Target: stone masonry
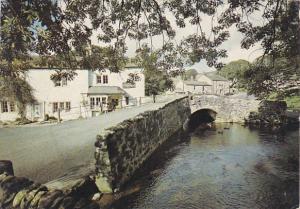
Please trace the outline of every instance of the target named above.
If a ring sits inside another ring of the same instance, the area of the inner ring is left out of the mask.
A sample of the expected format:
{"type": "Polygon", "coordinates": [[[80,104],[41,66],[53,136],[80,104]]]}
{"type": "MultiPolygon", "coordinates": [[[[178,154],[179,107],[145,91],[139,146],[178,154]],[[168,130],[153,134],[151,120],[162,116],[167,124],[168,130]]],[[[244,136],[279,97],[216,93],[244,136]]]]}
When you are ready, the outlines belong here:
{"type": "Polygon", "coordinates": [[[126,182],[143,163],[160,145],[180,129],[182,128],[183,124],[188,118],[191,112],[188,97],[183,97],[172,102],[157,110],[149,111],[139,115],[132,119],[127,120],[109,129],[107,129],[105,133],[98,135],[97,140],[95,144],[96,148],[95,156],[96,160],[96,183],[100,191],[106,193],[110,193],[119,188],[126,182]]]}
{"type": "Polygon", "coordinates": [[[260,105],[260,101],[252,99],[244,99],[232,98],[224,96],[202,95],[194,96],[193,95],[193,99],[190,101],[191,105],[191,112],[193,113],[201,109],[211,109],[217,113],[215,122],[231,122],[244,123],[249,116],[251,112],[257,112],[260,105]]]}
{"type": "Polygon", "coordinates": [[[98,191],[95,185],[94,180],[88,178],[80,181],[75,185],[71,188],[63,190],[50,189],[43,185],[34,182],[26,178],[13,176],[12,172],[9,172],[13,169],[7,167],[5,168],[0,162],[0,209],[98,209],[100,208],[98,204],[90,200],[92,195],[98,191]]]}

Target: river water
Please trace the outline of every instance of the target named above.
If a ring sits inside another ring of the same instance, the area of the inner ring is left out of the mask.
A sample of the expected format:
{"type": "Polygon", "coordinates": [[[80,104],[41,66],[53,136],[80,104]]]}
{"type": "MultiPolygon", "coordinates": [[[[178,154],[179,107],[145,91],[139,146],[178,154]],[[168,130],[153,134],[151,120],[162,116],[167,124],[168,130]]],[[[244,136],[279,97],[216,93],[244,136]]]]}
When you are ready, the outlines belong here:
{"type": "Polygon", "coordinates": [[[264,129],[257,129],[246,127],[236,124],[217,124],[215,129],[203,131],[196,130],[187,137],[178,137],[170,140],[146,163],[147,167],[141,169],[129,184],[131,188],[136,187],[135,192],[128,196],[122,198],[113,204],[110,208],[123,209],[171,209],[175,208],[192,209],[286,209],[297,208],[299,200],[299,131],[298,127],[292,127],[279,131],[272,131],[264,129]]]}

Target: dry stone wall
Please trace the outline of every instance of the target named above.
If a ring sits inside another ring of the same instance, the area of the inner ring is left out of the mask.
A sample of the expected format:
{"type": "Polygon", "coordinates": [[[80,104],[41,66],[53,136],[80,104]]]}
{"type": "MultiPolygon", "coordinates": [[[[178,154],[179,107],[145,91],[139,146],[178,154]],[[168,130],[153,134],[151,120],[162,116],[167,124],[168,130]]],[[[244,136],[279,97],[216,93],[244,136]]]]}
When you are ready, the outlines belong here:
{"type": "Polygon", "coordinates": [[[89,178],[81,180],[75,185],[71,188],[63,190],[50,189],[43,185],[34,182],[26,178],[13,176],[10,171],[12,168],[1,166],[1,162],[0,165],[0,187],[0,209],[100,209],[98,204],[90,200],[92,195],[98,191],[93,180],[89,178]]]}
{"type": "Polygon", "coordinates": [[[183,127],[183,123],[189,118],[191,112],[188,97],[183,97],[172,102],[157,110],[149,111],[139,115],[132,119],[124,121],[116,126],[109,129],[104,133],[99,135],[95,144],[96,148],[95,156],[96,160],[96,183],[101,192],[105,192],[109,193],[123,185],[155,150],[165,141],[183,127]]]}

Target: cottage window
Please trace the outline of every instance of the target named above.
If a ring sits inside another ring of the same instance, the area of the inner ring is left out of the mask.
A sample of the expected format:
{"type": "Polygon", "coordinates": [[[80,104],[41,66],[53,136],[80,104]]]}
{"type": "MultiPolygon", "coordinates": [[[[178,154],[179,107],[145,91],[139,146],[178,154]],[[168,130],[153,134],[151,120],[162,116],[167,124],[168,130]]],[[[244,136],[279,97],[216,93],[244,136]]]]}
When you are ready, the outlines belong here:
{"type": "Polygon", "coordinates": [[[65,110],[66,112],[70,111],[71,107],[71,103],[70,102],[66,102],[65,107],[66,109],[65,110]]]}
{"type": "Polygon", "coordinates": [[[106,104],[106,97],[102,97],[102,103],[105,104],[106,104]]]}
{"type": "Polygon", "coordinates": [[[108,83],[108,75],[103,75],[103,83],[106,84],[108,83]]]}
{"type": "Polygon", "coordinates": [[[61,86],[61,81],[60,80],[56,80],[55,82],[54,80],[54,86],[56,87],[61,86]]]}
{"type": "Polygon", "coordinates": [[[126,105],[129,105],[129,97],[125,97],[126,105]]]}
{"type": "Polygon", "coordinates": [[[56,87],[63,86],[67,86],[67,78],[63,78],[60,80],[55,80],[54,83],[55,88],[56,87]]]}
{"type": "Polygon", "coordinates": [[[57,102],[53,102],[53,112],[57,112],[58,110],[58,103],[57,102]]]}
{"type": "Polygon", "coordinates": [[[59,105],[60,110],[64,110],[64,102],[60,102],[59,105]]]}
{"type": "Polygon", "coordinates": [[[1,112],[8,112],[8,102],[6,101],[2,101],[1,104],[1,112]]]}
{"type": "Polygon", "coordinates": [[[101,83],[101,76],[97,76],[96,79],[97,84],[101,83]]]}
{"type": "Polygon", "coordinates": [[[67,79],[66,78],[62,78],[61,85],[62,86],[67,86],[67,79]]]}
{"type": "Polygon", "coordinates": [[[90,99],[90,108],[93,109],[94,109],[95,103],[95,99],[96,98],[92,97],[90,99]]]}
{"type": "Polygon", "coordinates": [[[10,112],[15,112],[15,103],[14,102],[10,102],[10,112]]]}
{"type": "Polygon", "coordinates": [[[96,106],[100,106],[101,101],[101,97],[97,97],[96,100],[96,106]]]}

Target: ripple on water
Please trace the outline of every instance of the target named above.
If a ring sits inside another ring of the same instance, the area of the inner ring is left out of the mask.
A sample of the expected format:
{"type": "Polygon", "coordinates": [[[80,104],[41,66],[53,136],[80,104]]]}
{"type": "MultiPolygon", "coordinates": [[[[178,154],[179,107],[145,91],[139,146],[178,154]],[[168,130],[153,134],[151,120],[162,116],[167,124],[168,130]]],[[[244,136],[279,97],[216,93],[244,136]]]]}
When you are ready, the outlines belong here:
{"type": "Polygon", "coordinates": [[[223,134],[217,134],[217,131],[209,131],[203,134],[194,133],[189,141],[182,142],[168,147],[159,154],[157,159],[153,159],[161,170],[153,173],[153,177],[139,193],[133,195],[122,199],[115,204],[113,208],[148,209],[152,208],[167,209],[179,208],[216,209],[289,209],[299,202],[298,182],[299,173],[297,165],[299,161],[298,153],[299,153],[297,134],[290,132],[283,134],[282,133],[277,137],[264,131],[258,130],[253,130],[237,125],[226,125],[230,130],[223,130],[222,125],[223,134]],[[276,142],[276,138],[281,140],[276,142]]]}

